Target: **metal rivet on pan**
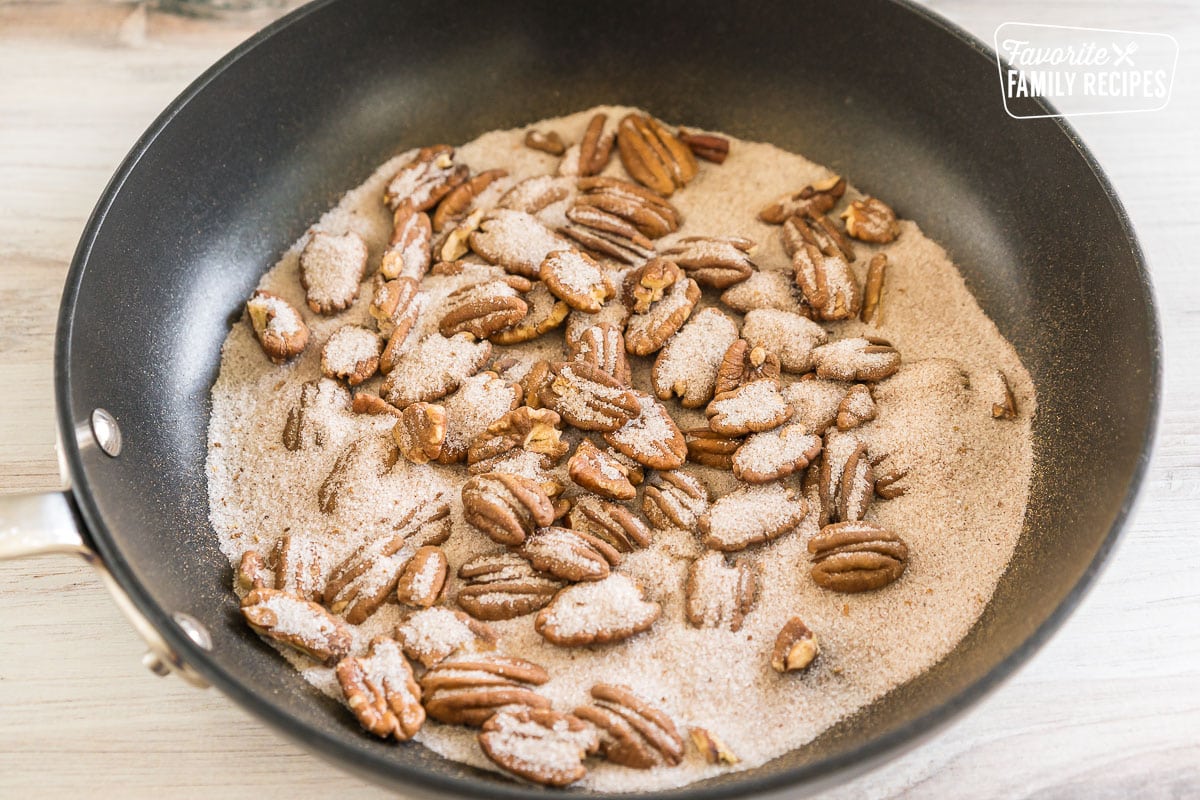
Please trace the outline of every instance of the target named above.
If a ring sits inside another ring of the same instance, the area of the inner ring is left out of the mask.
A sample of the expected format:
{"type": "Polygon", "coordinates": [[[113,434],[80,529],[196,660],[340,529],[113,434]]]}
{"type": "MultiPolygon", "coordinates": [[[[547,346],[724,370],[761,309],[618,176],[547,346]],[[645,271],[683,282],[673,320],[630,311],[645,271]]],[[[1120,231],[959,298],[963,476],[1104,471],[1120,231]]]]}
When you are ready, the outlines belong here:
{"type": "Polygon", "coordinates": [[[173,616],[174,620],[190,639],[198,646],[207,651],[212,649],[212,638],[206,627],[195,618],[188,614],[181,612],[176,612],[173,616]]]}
{"type": "Polygon", "coordinates": [[[96,408],[91,415],[91,425],[93,436],[103,452],[114,458],[120,454],[122,446],[122,435],[115,418],[111,413],[102,408],[96,408]]]}

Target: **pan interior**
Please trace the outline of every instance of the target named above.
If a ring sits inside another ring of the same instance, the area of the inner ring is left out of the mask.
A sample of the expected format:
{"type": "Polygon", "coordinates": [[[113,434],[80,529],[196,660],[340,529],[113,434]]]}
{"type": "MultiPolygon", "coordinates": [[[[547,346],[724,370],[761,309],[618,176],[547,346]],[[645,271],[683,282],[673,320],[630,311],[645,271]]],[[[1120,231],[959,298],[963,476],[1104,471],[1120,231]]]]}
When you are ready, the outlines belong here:
{"type": "Polygon", "coordinates": [[[317,216],[391,154],[420,144],[467,141],[478,134],[604,103],[639,105],[664,118],[776,144],[834,168],[867,192],[883,196],[950,252],[980,303],[1017,350],[1036,382],[1035,475],[1025,529],[1012,563],[976,628],[942,663],[805,747],[763,767],[678,791],[711,796],[795,786],[903,743],[967,703],[1027,654],[1038,630],[1065,611],[1110,544],[1137,486],[1157,404],[1157,332],[1144,271],[1126,222],[1080,148],[1056,121],[1009,119],[997,95],[995,63],[982,49],[917,10],[883,1],[857,4],[764,2],[727,14],[718,6],[666,3],[562,4],[340,0],[308,7],[223,65],[140,145],[106,195],[85,235],[64,296],[58,366],[61,421],[67,434],[98,405],[116,414],[126,445],[119,459],[75,450],[69,456],[98,548],[144,608],[219,686],[292,734],[375,780],[479,795],[531,795],[530,791],[411,746],[396,748],[370,740],[236,620],[229,569],[209,526],[204,471],[208,400],[222,341],[259,277],[317,216]],[[201,655],[167,621],[180,610],[206,623],[215,642],[211,654],[201,655]]]}

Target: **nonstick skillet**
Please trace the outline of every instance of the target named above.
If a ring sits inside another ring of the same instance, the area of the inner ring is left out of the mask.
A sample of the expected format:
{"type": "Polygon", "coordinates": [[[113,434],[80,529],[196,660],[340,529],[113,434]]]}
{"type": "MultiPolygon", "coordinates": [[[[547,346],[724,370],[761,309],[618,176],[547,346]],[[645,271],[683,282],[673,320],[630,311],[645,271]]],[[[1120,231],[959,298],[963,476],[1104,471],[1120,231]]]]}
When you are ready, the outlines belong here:
{"type": "Polygon", "coordinates": [[[1070,128],[1053,119],[1013,120],[1002,106],[994,55],[980,43],[925,10],[887,0],[708,4],[675,2],[497,3],[444,0],[321,0],[282,19],[222,59],[170,106],[136,145],[101,197],[80,242],[62,299],[55,358],[60,446],[68,492],[0,503],[0,557],[51,551],[75,552],[98,564],[151,647],[150,666],[215,686],[270,724],[348,770],[410,793],[529,798],[546,793],[439,758],[418,745],[393,746],[364,736],[351,716],[314,690],[239,621],[229,567],[208,524],[204,464],[210,388],[216,376],[220,345],[259,278],[318,215],[395,152],[423,144],[466,141],[483,132],[606,103],[640,105],[662,118],[770,142],[803,153],[887,200],[949,250],[984,309],[1017,349],[1037,384],[1036,467],[1025,527],[1014,558],[977,626],[940,664],[804,747],[761,768],[662,793],[700,798],[805,791],[861,770],[917,742],[996,686],[1046,640],[1091,583],[1126,519],[1147,462],[1158,404],[1160,363],[1157,328],[1144,263],[1128,220],[1095,162],[1070,128]]]}

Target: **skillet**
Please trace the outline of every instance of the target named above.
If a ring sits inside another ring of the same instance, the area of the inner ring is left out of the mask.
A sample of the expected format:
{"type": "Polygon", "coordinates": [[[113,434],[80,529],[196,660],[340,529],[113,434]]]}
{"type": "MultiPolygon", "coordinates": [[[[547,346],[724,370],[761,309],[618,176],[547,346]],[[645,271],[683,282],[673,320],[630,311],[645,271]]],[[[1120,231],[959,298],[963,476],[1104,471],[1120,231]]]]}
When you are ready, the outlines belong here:
{"type": "Polygon", "coordinates": [[[215,686],[277,729],[360,776],[415,794],[525,798],[546,793],[438,757],[418,745],[392,746],[363,736],[353,718],[314,690],[238,620],[229,566],[208,523],[204,467],[209,398],[223,340],[260,276],[318,215],[394,153],[422,144],[468,141],[481,133],[604,103],[639,105],[664,119],[773,143],[821,162],[888,202],[949,250],[982,306],[1017,349],[1036,383],[1035,473],[1025,526],[1016,554],[977,626],[940,664],[802,748],[759,768],[660,794],[698,799],[811,791],[864,769],[919,742],[1009,676],[1059,625],[1094,579],[1129,513],[1149,456],[1159,398],[1159,335],[1143,258],[1124,212],[1092,157],[1069,127],[1054,119],[1012,120],[999,100],[995,57],[984,45],[928,12],[902,2],[763,2],[737,6],[677,2],[495,3],[448,0],[318,0],[262,31],[201,76],[148,130],[111,180],[83,233],[62,298],[55,363],[60,449],[69,492],[0,503],[0,557],[51,551],[78,553],[98,565],[151,647],[151,667],[215,686]]]}

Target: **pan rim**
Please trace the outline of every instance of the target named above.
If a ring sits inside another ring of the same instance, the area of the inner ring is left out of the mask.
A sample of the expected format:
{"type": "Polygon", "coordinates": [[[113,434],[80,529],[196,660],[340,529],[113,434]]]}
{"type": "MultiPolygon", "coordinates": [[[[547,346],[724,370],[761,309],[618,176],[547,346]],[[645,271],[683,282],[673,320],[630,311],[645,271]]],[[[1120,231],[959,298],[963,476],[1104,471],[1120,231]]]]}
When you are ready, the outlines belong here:
{"type": "MultiPolygon", "coordinates": [[[[133,573],[96,505],[75,433],[77,423],[72,414],[70,360],[75,311],[92,248],[114,202],[141,159],[176,116],[215,79],[264,42],[338,0],[315,0],[258,31],[208,68],[161,113],[134,144],[103,191],[82,232],[65,281],[56,330],[54,381],[60,445],[69,474],[71,490],[86,527],[85,534],[134,603],[180,656],[216,688],[281,733],[317,755],[374,782],[392,786],[398,783],[434,794],[523,800],[546,796],[544,790],[482,778],[443,775],[355,749],[339,737],[301,721],[245,687],[236,677],[222,668],[178,628],[167,611],[157,604],[133,573]]],[[[1005,681],[1049,640],[1095,584],[1137,506],[1159,428],[1162,387],[1162,333],[1147,263],[1128,214],[1098,162],[1069,123],[1060,117],[1053,119],[1092,174],[1115,213],[1145,290],[1148,332],[1152,339],[1151,389],[1140,451],[1119,509],[1087,569],[1048,616],[1022,643],[981,677],[937,707],[845,753],[768,775],[755,776],[753,772],[716,786],[686,786],[642,794],[656,798],[680,796],[708,800],[746,794],[765,795],[799,787],[811,792],[837,776],[864,771],[921,743],[945,727],[1005,681]]],[[[912,0],[885,0],[940,30],[994,64],[995,53],[985,42],[912,0]]],[[[575,791],[573,797],[617,797],[622,795],[575,791]]],[[[1049,113],[1055,111],[1047,102],[1038,101],[1049,113]]]]}

